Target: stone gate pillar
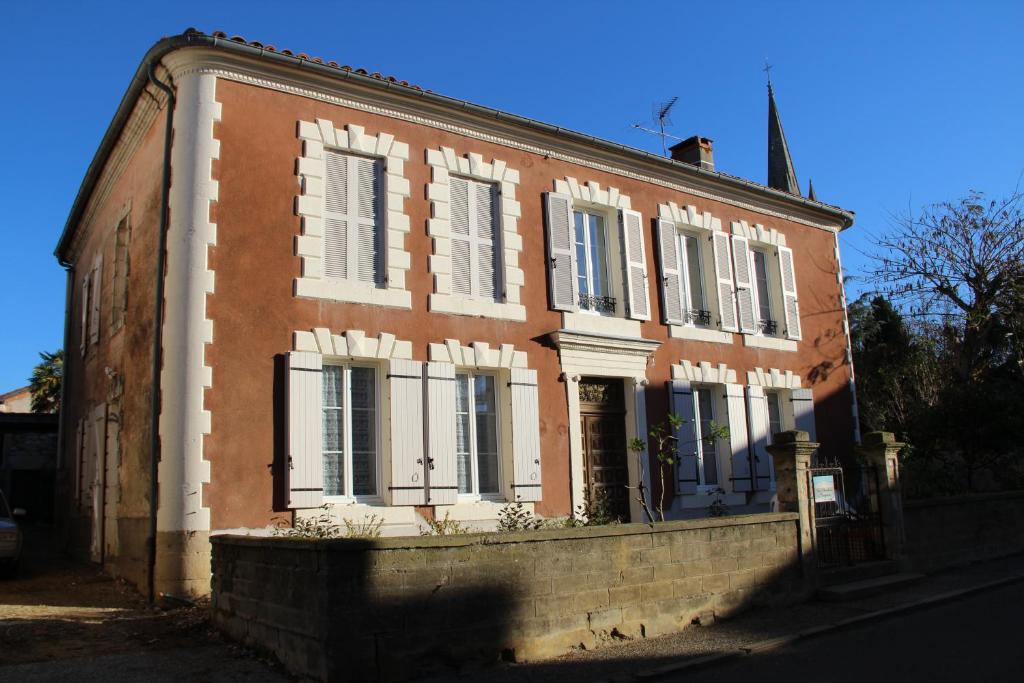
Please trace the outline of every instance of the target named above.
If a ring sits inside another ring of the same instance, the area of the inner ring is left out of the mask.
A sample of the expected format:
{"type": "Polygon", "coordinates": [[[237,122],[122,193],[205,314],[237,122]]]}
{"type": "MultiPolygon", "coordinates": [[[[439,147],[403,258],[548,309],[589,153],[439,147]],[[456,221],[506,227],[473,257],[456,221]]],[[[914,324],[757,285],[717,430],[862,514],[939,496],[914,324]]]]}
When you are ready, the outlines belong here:
{"type": "Polygon", "coordinates": [[[773,434],[773,443],[766,448],[772,457],[775,471],[776,490],[780,512],[795,512],[799,514],[799,532],[801,563],[804,576],[813,585],[817,580],[817,566],[814,547],[814,507],[811,498],[809,475],[811,457],[820,444],[810,441],[807,432],[794,430],[773,434]]]}
{"type": "Polygon", "coordinates": [[[887,558],[896,561],[902,566],[907,564],[905,535],[898,453],[907,444],[896,441],[893,433],[876,431],[864,435],[861,445],[856,448],[857,452],[868,464],[876,469],[878,486],[878,501],[882,522],[883,537],[887,558]]]}

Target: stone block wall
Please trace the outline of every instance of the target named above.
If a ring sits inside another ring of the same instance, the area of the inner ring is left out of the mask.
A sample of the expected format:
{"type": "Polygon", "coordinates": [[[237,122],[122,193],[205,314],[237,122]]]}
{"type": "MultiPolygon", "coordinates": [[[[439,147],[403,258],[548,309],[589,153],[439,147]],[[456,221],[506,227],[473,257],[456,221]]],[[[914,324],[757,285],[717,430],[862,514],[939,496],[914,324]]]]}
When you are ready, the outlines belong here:
{"type": "Polygon", "coordinates": [[[912,566],[919,571],[934,571],[969,562],[1024,552],[1024,491],[967,495],[940,499],[908,501],[904,503],[904,520],[907,543],[906,552],[912,566]]]}
{"type": "Polygon", "coordinates": [[[399,680],[445,671],[452,662],[540,659],[558,655],[579,644],[592,648],[615,638],[652,636],[681,629],[695,620],[727,616],[757,602],[781,603],[802,598],[796,514],[782,513],[670,522],[651,526],[638,524],[514,533],[408,538],[315,541],[227,536],[213,536],[212,612],[216,624],[240,641],[273,651],[290,671],[322,680],[399,680]]]}

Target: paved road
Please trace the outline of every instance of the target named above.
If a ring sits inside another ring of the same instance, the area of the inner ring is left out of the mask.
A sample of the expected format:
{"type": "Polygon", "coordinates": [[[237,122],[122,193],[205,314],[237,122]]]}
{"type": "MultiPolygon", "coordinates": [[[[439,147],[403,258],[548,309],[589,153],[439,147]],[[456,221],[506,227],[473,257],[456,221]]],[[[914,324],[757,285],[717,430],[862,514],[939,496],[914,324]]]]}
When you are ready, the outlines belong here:
{"type": "Polygon", "coordinates": [[[699,671],[681,672],[657,680],[700,683],[820,681],[832,683],[883,681],[915,682],[974,681],[989,683],[1024,681],[1024,632],[1021,627],[1024,610],[1024,583],[1014,585],[902,616],[803,641],[777,651],[753,655],[699,671]]]}

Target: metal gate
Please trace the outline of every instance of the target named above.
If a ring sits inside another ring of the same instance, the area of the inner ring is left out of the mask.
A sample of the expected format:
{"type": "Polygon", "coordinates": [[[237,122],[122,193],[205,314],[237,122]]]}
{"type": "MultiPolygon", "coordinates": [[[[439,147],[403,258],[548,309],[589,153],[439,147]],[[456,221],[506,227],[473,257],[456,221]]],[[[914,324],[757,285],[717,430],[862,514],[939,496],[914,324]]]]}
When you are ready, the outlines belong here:
{"type": "Polygon", "coordinates": [[[878,472],[873,466],[860,466],[845,470],[837,465],[809,468],[809,486],[815,514],[815,547],[818,566],[824,569],[886,559],[878,497],[878,472]]]}

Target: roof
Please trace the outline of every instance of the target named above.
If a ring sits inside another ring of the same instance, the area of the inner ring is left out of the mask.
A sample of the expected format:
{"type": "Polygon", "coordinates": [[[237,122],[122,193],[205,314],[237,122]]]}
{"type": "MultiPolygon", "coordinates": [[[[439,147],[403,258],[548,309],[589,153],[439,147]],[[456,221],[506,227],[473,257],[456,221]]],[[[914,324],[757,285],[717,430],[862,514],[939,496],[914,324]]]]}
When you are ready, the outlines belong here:
{"type": "Polygon", "coordinates": [[[25,386],[0,394],[0,404],[12,398],[14,398],[31,393],[31,386],[25,386]]]}
{"type": "Polygon", "coordinates": [[[61,263],[96,183],[126,124],[137,100],[148,83],[149,68],[159,62],[165,55],[182,48],[197,47],[220,49],[253,58],[264,59],[273,63],[303,69],[429,101],[440,105],[540,131],[623,155],[656,163],[684,173],[714,179],[731,186],[755,191],[763,195],[830,214],[840,221],[843,229],[853,224],[853,212],[831,205],[790,194],[744,178],[701,168],[629,146],[616,143],[583,133],[436,93],[395,77],[359,69],[284,49],[235,35],[230,37],[220,30],[208,35],[190,28],[179,35],[163,38],[151,47],[141,61],[89,166],[75,199],[54,253],[61,263]]]}

